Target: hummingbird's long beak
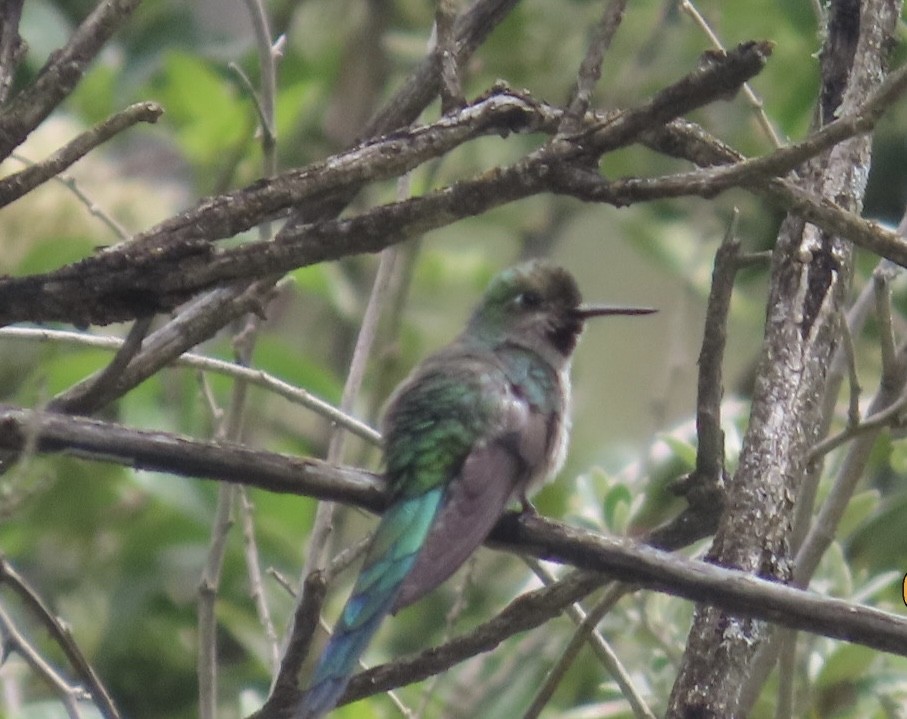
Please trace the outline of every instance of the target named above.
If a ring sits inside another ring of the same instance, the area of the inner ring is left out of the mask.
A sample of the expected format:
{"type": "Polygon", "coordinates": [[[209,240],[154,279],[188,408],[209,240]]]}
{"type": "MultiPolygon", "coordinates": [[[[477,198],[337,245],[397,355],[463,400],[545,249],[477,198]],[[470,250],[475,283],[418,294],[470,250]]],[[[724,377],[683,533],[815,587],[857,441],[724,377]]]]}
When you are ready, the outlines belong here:
{"type": "Polygon", "coordinates": [[[657,312],[658,310],[654,308],[644,307],[629,307],[615,306],[593,305],[583,305],[576,308],[574,311],[575,316],[582,320],[594,317],[618,315],[645,315],[657,312]]]}

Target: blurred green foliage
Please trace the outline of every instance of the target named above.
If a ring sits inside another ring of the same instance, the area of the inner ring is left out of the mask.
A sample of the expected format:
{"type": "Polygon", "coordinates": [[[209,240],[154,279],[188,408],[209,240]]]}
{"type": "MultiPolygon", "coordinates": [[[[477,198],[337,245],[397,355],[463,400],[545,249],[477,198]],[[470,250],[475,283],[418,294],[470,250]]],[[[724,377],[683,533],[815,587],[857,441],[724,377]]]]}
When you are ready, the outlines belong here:
{"type": "MultiPolygon", "coordinates": [[[[388,390],[417,360],[455,334],[490,275],[524,254],[542,249],[576,272],[588,298],[660,306],[659,317],[591,327],[576,362],[575,434],[567,469],[538,499],[542,511],[600,531],[637,534],[663,521],[680,506],[667,487],[693,464],[696,359],[713,255],[735,206],[740,209],[740,235],[748,251],[771,248],[780,215],[749,195],[734,191],[711,201],[682,199],[620,209],[541,196],[435,232],[413,246],[413,272],[406,277],[403,310],[387,320],[355,414],[373,422],[388,390]]],[[[210,541],[215,485],[60,457],[27,458],[0,480],[0,549],[66,621],[128,718],[195,717],[196,591],[210,541]]],[[[136,232],[206,195],[252,182],[262,173],[254,103],[229,63],[235,63],[258,85],[258,64],[243,3],[147,0],[53,119],[22,150],[32,160],[45,156],[81,129],[134,101],[154,99],[167,110],[159,125],[133,129],[71,171],[95,202],[136,232]]],[[[278,0],[268,5],[275,35],[287,35],[278,67],[277,122],[279,167],[290,168],[322,157],[355,138],[355,127],[386,99],[425,51],[433,15],[431,4],[415,0],[278,0]]],[[[293,272],[293,284],[273,304],[254,353],[253,365],[336,403],[377,262],[371,256],[293,272]]],[[[898,438],[878,445],[867,478],[813,587],[900,611],[900,573],[907,571],[905,449],[898,438]]],[[[566,100],[601,2],[525,0],[469,62],[464,80],[468,97],[480,93],[499,77],[554,103],[566,100]]],[[[702,1],[698,6],[727,44],[763,37],[775,42],[774,57],[753,84],[775,128],[785,137],[801,138],[810,126],[818,76],[819,31],[809,3],[702,1]]],[[[605,62],[594,103],[603,109],[631,105],[690,70],[709,43],[672,1],[632,2],[605,62]]],[[[483,550],[471,567],[418,605],[388,622],[367,658],[373,663],[419,649],[487,620],[513,596],[537,583],[515,557],[483,550]],[[450,604],[464,581],[467,602],[449,622],[450,604]]],[[[809,636],[798,647],[796,716],[879,717],[907,700],[905,660],[809,636]]],[[[572,632],[563,619],[451,670],[432,689],[424,716],[451,716],[452,706],[464,706],[462,716],[519,716],[572,632]]],[[[63,185],[51,184],[0,214],[3,273],[25,274],[54,268],[117,240],[63,185]]],[[[662,595],[638,594],[622,601],[601,626],[655,712],[663,711],[690,623],[691,605],[662,595]]],[[[242,536],[233,528],[218,599],[222,718],[254,710],[269,689],[268,654],[249,591],[242,536]]],[[[104,365],[110,354],[63,344],[36,345],[0,338],[0,391],[3,401],[34,407],[104,365]]],[[[211,437],[216,423],[197,374],[174,368],[156,376],[106,410],[106,415],[132,425],[211,437]]],[[[741,272],[733,305],[726,364],[728,459],[732,471],[747,418],[746,401],[764,315],[766,267],[741,272]]],[[[315,502],[251,491],[261,566],[297,582],[315,502]]],[[[247,408],[245,441],[263,449],[324,456],[331,427],[310,412],[253,387],[247,408]]],[[[628,706],[591,655],[584,653],[559,688],[546,717],[630,717],[628,706]]],[[[518,136],[477,141],[412,174],[412,192],[419,193],[515,160],[544,139],[518,136]]],[[[21,28],[31,48],[16,84],[27,83],[94,4],[86,0],[29,0],[21,28]]],[[[873,216],[896,221],[904,203],[904,104],[880,126],[867,206],[873,216]]],[[[695,112],[693,119],[745,153],[771,149],[742,96],[695,112]]],[[[21,718],[64,717],[64,710],[15,655],[0,670],[0,683],[20,691],[21,718]]],[[[657,175],[683,166],[639,147],[608,155],[601,168],[608,176],[657,175]]],[[[861,381],[869,394],[878,385],[878,337],[855,337],[861,381]]],[[[268,574],[264,588],[280,634],[293,609],[288,592],[268,574]]],[[[65,668],[57,649],[17,604],[9,609],[45,657],[65,668]]],[[[357,540],[370,523],[356,511],[343,511],[333,546],[338,550],[357,540]]],[[[387,700],[380,697],[337,711],[338,718],[397,716],[387,700]]],[[[224,377],[208,376],[207,391],[220,408],[228,406],[232,384],[224,377]]],[[[345,461],[377,467],[377,452],[353,440],[345,461]]],[[[394,198],[393,182],[364,191],[356,207],[394,198]]],[[[225,331],[199,350],[231,359],[231,334],[225,331]]],[[[325,615],[334,617],[352,576],[347,571],[331,596],[325,615]]],[[[774,716],[774,676],[753,716],[774,716]]],[[[426,684],[400,691],[409,706],[419,707],[426,684]]],[[[866,256],[855,284],[864,285],[875,261],[866,256]]],[[[826,463],[830,478],[840,459],[833,454],[826,463]]]]}

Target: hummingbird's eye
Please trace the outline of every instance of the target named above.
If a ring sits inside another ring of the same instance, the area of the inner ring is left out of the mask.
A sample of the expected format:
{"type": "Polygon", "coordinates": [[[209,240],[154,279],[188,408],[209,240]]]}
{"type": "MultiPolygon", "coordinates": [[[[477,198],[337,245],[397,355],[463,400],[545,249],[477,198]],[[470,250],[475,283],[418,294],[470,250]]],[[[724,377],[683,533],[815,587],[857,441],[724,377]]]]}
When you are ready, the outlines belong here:
{"type": "Polygon", "coordinates": [[[521,293],[515,298],[517,304],[526,309],[535,309],[539,307],[543,304],[543,299],[540,293],[533,290],[528,290],[521,293]]]}

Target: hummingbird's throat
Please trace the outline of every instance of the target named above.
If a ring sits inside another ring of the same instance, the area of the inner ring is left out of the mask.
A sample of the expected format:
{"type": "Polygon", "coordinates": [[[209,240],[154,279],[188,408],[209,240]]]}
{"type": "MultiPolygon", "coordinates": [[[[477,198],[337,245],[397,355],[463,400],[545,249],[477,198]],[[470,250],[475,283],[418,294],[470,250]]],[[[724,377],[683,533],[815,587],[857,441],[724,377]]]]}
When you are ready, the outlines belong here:
{"type": "Polygon", "coordinates": [[[575,349],[580,335],[583,329],[583,320],[578,317],[570,317],[556,323],[550,327],[547,333],[547,338],[553,347],[564,357],[569,357],[575,349]]]}

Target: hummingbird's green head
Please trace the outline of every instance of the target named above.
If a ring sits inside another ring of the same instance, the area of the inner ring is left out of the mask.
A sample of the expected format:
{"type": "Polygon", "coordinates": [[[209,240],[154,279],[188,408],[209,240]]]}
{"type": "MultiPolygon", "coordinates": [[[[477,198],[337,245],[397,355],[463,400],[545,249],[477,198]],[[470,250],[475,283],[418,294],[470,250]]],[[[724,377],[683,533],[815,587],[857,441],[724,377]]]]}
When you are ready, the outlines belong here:
{"type": "Polygon", "coordinates": [[[492,344],[516,344],[537,352],[555,366],[563,366],[572,354],[586,319],[595,316],[619,314],[644,314],[655,311],[647,308],[584,306],[576,281],[568,271],[545,261],[534,260],[502,271],[492,280],[470,322],[467,331],[481,341],[492,344]]]}

